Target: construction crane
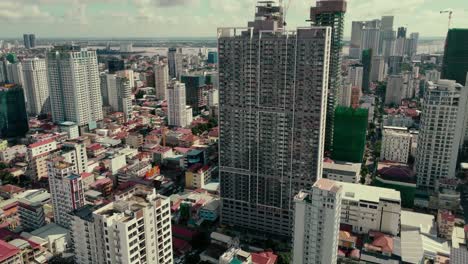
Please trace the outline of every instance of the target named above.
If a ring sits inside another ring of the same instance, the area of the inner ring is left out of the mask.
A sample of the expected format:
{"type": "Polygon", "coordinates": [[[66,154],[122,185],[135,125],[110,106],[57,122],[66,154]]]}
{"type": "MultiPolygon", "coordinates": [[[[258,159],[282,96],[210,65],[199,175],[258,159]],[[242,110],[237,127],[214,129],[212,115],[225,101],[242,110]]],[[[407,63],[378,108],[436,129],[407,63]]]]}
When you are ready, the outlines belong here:
{"type": "Polygon", "coordinates": [[[451,25],[451,23],[453,12],[451,9],[448,9],[440,11],[440,14],[448,13],[449,14],[448,19],[448,29],[450,29],[451,25]]]}
{"type": "Polygon", "coordinates": [[[292,1],[293,0],[287,0],[287,2],[286,4],[283,0],[279,0],[279,6],[282,7],[283,11],[283,26],[286,27],[287,25],[286,19],[289,8],[292,1]]]}

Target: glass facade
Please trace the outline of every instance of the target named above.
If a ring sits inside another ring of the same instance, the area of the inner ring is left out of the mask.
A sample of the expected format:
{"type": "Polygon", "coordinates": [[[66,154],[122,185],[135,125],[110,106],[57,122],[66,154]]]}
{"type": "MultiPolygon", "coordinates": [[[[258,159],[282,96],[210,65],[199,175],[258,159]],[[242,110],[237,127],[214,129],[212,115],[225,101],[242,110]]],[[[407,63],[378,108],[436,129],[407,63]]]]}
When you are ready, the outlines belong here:
{"type": "Polygon", "coordinates": [[[447,36],[446,41],[443,63],[442,70],[442,79],[454,80],[458,83],[465,85],[467,77],[468,69],[468,29],[450,29],[447,36]]]}
{"type": "Polygon", "coordinates": [[[16,85],[10,85],[6,87],[0,87],[0,137],[4,138],[13,137],[21,137],[25,135],[29,130],[28,125],[28,121],[24,97],[24,91],[20,86],[16,85]]]}

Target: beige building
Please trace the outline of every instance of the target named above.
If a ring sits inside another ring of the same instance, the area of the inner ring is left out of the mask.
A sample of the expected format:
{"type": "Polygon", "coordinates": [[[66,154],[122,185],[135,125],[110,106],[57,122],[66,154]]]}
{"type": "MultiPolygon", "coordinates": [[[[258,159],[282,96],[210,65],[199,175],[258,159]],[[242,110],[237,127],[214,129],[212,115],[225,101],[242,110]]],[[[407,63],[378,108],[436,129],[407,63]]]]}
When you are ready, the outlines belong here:
{"type": "Polygon", "coordinates": [[[136,264],[141,263],[164,264],[173,264],[171,226],[170,199],[156,194],[155,190],[138,185],[132,194],[97,209],[88,205],[75,211],[72,218],[72,236],[74,241],[75,261],[79,264],[98,264],[117,263],[136,264]]]}

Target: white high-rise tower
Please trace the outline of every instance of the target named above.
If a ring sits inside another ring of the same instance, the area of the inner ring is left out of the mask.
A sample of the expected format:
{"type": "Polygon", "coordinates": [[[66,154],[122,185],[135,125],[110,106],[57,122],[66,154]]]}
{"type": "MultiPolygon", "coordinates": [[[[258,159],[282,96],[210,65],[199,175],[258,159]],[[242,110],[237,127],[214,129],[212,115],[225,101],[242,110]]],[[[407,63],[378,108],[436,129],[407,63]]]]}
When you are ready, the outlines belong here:
{"type": "Polygon", "coordinates": [[[37,115],[46,113],[50,112],[49,90],[47,76],[46,63],[45,59],[33,58],[31,59],[25,59],[23,62],[23,66],[24,88],[26,92],[27,98],[27,102],[28,112],[32,115],[37,115]]]}
{"type": "Polygon", "coordinates": [[[100,82],[96,52],[74,46],[60,46],[47,53],[47,65],[50,90],[50,98],[53,121],[59,123],[66,121],[71,121],[82,127],[88,125],[90,130],[96,128],[96,122],[103,120],[102,99],[100,89],[100,82]]]}
{"type": "Polygon", "coordinates": [[[186,98],[185,84],[179,82],[175,80],[172,80],[167,89],[168,93],[168,125],[173,126],[184,127],[188,125],[187,123],[186,98]]]}
{"type": "Polygon", "coordinates": [[[417,183],[418,187],[425,188],[434,190],[439,179],[455,178],[457,160],[458,154],[464,138],[466,110],[466,106],[468,94],[468,89],[452,80],[443,80],[443,79],[434,84],[430,82],[424,96],[422,115],[418,139],[416,161],[415,165],[417,176],[417,183]]]}
{"type": "Polygon", "coordinates": [[[158,63],[154,65],[155,79],[155,83],[156,97],[161,100],[163,100],[167,99],[167,87],[169,80],[169,78],[168,65],[162,62],[158,62],[158,63]]]}
{"type": "Polygon", "coordinates": [[[310,191],[302,191],[294,198],[295,206],[295,212],[293,259],[293,263],[298,264],[308,264],[323,263],[332,264],[337,263],[338,235],[340,225],[342,192],[342,186],[337,182],[326,179],[319,179],[314,185],[310,191]]]}

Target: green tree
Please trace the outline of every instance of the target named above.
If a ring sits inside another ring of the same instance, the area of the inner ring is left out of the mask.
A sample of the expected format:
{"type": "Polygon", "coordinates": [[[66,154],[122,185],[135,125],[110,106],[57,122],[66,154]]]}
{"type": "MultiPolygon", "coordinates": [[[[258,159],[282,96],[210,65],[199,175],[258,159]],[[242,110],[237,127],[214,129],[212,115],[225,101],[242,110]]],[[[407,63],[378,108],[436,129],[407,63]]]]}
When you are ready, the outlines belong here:
{"type": "Polygon", "coordinates": [[[373,155],[376,157],[380,157],[381,147],[381,141],[377,141],[374,145],[373,155]]]}
{"type": "Polygon", "coordinates": [[[139,90],[135,96],[136,99],[142,99],[144,97],[145,93],[144,91],[140,90],[139,90]]]}
{"type": "Polygon", "coordinates": [[[292,262],[292,254],[289,252],[280,252],[278,255],[278,260],[277,264],[291,264],[292,262]]]}

